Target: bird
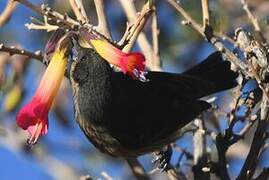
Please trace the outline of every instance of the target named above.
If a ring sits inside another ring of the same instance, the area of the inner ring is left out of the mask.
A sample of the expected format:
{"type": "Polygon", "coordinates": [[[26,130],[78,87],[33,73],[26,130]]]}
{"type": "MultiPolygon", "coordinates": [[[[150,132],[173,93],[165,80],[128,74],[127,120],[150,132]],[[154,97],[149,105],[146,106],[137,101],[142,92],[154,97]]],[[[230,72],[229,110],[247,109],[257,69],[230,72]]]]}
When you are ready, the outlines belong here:
{"type": "MultiPolygon", "coordinates": [[[[144,154],[153,152],[158,150],[179,138],[181,129],[193,120],[200,114],[212,106],[208,103],[200,98],[222,91],[233,88],[237,85],[236,79],[238,74],[231,70],[231,63],[223,60],[221,52],[215,52],[207,57],[205,60],[192,68],[182,73],[159,72],[149,71],[143,75],[146,80],[142,80],[134,77],[125,72],[116,71],[105,58],[107,58],[95,48],[86,48],[77,43],[73,48],[70,62],[69,75],[73,93],[74,109],[75,118],[81,129],[90,142],[103,153],[116,157],[137,157],[144,154]]],[[[114,47],[108,46],[108,51],[112,57],[114,47]]]]}

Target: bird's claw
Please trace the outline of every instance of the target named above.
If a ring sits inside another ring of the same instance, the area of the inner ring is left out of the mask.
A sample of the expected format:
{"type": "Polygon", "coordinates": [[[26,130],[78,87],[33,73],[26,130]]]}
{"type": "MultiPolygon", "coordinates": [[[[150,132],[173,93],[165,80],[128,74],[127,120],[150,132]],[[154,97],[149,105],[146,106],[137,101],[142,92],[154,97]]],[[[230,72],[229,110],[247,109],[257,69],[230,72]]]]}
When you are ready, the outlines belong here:
{"type": "Polygon", "coordinates": [[[156,165],[158,169],[160,169],[162,171],[167,171],[168,169],[168,165],[170,161],[172,154],[172,150],[171,146],[169,146],[164,149],[166,150],[162,150],[155,154],[155,156],[153,160],[152,159],[152,163],[156,165]]]}

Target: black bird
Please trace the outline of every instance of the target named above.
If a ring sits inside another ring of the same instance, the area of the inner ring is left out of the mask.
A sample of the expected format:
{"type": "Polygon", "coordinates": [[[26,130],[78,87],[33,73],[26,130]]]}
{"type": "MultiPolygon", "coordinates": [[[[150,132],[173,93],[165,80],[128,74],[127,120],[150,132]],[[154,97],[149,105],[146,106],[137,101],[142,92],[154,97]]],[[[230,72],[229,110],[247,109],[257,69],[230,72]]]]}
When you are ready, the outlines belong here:
{"type": "Polygon", "coordinates": [[[149,71],[145,76],[148,81],[142,82],[131,77],[121,72],[115,72],[108,62],[103,59],[94,49],[86,49],[75,46],[70,71],[70,81],[72,86],[75,112],[75,117],[80,127],[89,140],[101,151],[113,156],[128,157],[134,157],[160,149],[164,146],[174,141],[178,138],[180,129],[190,122],[202,112],[211,107],[210,104],[198,99],[206,96],[221,91],[235,87],[237,74],[230,70],[230,63],[223,60],[220,52],[215,52],[198,65],[181,74],[162,72],[155,72],[149,71]]]}

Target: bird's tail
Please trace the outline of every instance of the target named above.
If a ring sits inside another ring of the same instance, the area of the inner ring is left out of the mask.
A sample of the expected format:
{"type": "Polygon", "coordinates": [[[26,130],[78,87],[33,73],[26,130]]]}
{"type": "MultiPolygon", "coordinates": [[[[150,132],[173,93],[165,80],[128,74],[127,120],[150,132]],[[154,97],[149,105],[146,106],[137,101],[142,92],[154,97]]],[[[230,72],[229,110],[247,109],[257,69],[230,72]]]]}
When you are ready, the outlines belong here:
{"type": "Polygon", "coordinates": [[[222,55],[220,52],[215,52],[209,56],[203,61],[189,70],[187,70],[184,74],[197,76],[201,78],[202,79],[207,80],[213,82],[215,86],[214,90],[213,90],[207,94],[207,95],[220,91],[232,88],[236,86],[237,84],[236,79],[238,75],[237,73],[231,70],[231,63],[223,60],[222,55]]]}

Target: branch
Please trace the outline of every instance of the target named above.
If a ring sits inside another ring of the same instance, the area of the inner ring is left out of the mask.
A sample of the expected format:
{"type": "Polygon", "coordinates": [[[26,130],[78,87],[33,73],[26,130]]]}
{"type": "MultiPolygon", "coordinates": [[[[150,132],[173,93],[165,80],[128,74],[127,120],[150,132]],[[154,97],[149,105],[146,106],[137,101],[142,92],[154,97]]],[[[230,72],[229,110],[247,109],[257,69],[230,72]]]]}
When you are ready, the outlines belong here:
{"type": "Polygon", "coordinates": [[[47,18],[48,17],[44,16],[44,23],[42,24],[26,23],[25,26],[30,30],[46,30],[48,32],[57,30],[59,27],[59,26],[49,24],[47,20],[47,18]]]}
{"type": "MultiPolygon", "coordinates": [[[[149,5],[149,3],[146,3],[139,14],[138,18],[136,18],[136,16],[137,12],[136,12],[134,4],[132,1],[120,0],[121,3],[127,16],[129,21],[133,23],[135,19],[136,20],[135,22],[132,27],[131,27],[129,32],[128,35],[124,41],[124,44],[123,51],[128,52],[131,50],[140,33],[142,34],[141,32],[151,12],[151,8],[149,5]]],[[[143,39],[143,43],[147,43],[149,44],[145,36],[143,39]]],[[[138,43],[140,41],[141,43],[141,40],[138,39],[138,43]]]]}
{"type": "Polygon", "coordinates": [[[249,153],[245,162],[238,177],[237,176],[237,180],[241,180],[250,179],[252,178],[255,172],[258,161],[258,160],[262,146],[264,145],[266,138],[266,130],[268,126],[268,117],[269,113],[268,108],[268,103],[267,98],[265,94],[263,94],[263,99],[261,105],[261,116],[256,130],[254,135],[252,144],[251,145],[249,153]]]}
{"type": "Polygon", "coordinates": [[[134,44],[137,39],[138,44],[142,51],[145,55],[147,60],[146,63],[147,67],[151,68],[151,62],[150,62],[152,58],[153,50],[149,42],[146,37],[145,33],[141,32],[149,16],[152,12],[152,8],[151,3],[147,2],[143,7],[137,18],[137,12],[134,5],[134,2],[130,0],[119,0],[124,10],[124,11],[127,16],[129,22],[134,22],[132,26],[127,25],[127,29],[124,35],[118,44],[123,47],[123,51],[128,52],[131,50],[134,45],[134,44]]]}
{"type": "Polygon", "coordinates": [[[135,176],[138,180],[149,180],[149,178],[147,174],[142,166],[136,158],[126,158],[126,160],[132,171],[135,176]]]}
{"type": "Polygon", "coordinates": [[[161,69],[160,57],[159,50],[159,41],[158,43],[159,37],[159,31],[157,21],[157,17],[156,6],[153,6],[152,23],[152,37],[153,51],[151,63],[150,68],[151,66],[151,70],[156,71],[160,71],[161,69]]]}
{"type": "Polygon", "coordinates": [[[33,4],[27,0],[13,0],[22,4],[30,9],[35,12],[43,16],[47,16],[49,20],[50,19],[56,22],[57,24],[62,23],[70,28],[73,28],[75,26],[79,26],[80,24],[79,22],[65,15],[63,15],[55,11],[51,10],[52,9],[46,6],[47,5],[42,5],[42,7],[37,6],[33,4]]]}
{"type": "Polygon", "coordinates": [[[194,133],[193,140],[193,144],[194,154],[193,152],[194,158],[194,165],[193,167],[194,179],[203,179],[205,180],[210,178],[210,176],[209,172],[204,172],[203,169],[207,166],[208,156],[207,158],[206,145],[206,136],[203,121],[202,119],[196,118],[194,122],[198,128],[194,133]]]}
{"type": "Polygon", "coordinates": [[[12,15],[12,14],[16,7],[17,3],[15,1],[11,0],[9,0],[9,1],[6,7],[0,16],[0,27],[7,23],[10,18],[12,15]]]}
{"type": "Polygon", "coordinates": [[[5,46],[2,44],[0,44],[0,51],[9,53],[10,55],[17,54],[27,56],[27,57],[35,59],[41,62],[43,61],[43,56],[40,51],[36,51],[35,53],[22,49],[16,48],[13,46],[9,47],[5,46]]]}
{"type": "Polygon", "coordinates": [[[77,20],[83,23],[85,23],[89,22],[89,20],[86,13],[83,5],[82,0],[69,0],[70,5],[77,18],[77,20]]]}
{"type": "Polygon", "coordinates": [[[241,4],[243,5],[243,8],[247,14],[249,19],[250,19],[251,22],[254,27],[255,30],[258,34],[263,43],[266,43],[266,39],[263,35],[261,31],[261,30],[258,20],[252,13],[249,8],[248,4],[247,4],[246,0],[241,0],[241,4]]]}
{"type": "Polygon", "coordinates": [[[198,24],[182,7],[182,6],[178,4],[173,0],[167,0],[187,21],[187,23],[185,24],[189,25],[209,41],[216,49],[220,51],[224,54],[226,55],[227,59],[234,63],[241,71],[247,74],[249,73],[247,65],[244,63],[239,59],[227,48],[223,45],[220,41],[213,33],[212,31],[212,34],[205,34],[204,31],[203,27],[198,24]]]}
{"type": "Polygon", "coordinates": [[[209,27],[210,21],[209,17],[210,19],[209,10],[209,5],[208,0],[201,0],[202,6],[203,20],[203,26],[205,29],[208,25],[209,27]]]}
{"type": "Polygon", "coordinates": [[[98,19],[98,25],[97,27],[99,31],[103,33],[107,38],[111,39],[111,35],[109,29],[109,27],[107,21],[106,14],[105,16],[104,1],[102,0],[94,0],[95,5],[98,19]]]}

